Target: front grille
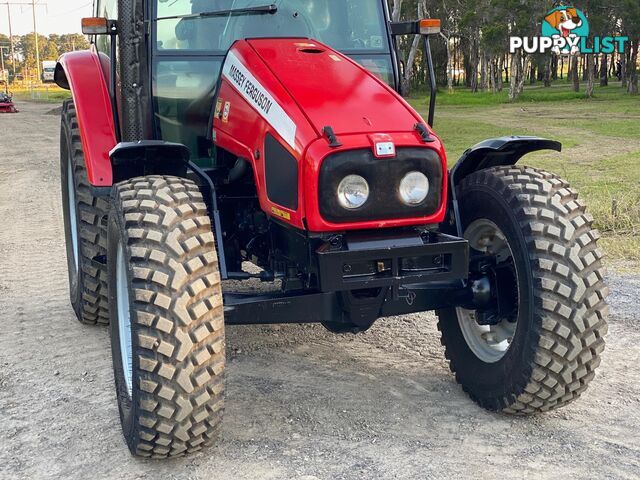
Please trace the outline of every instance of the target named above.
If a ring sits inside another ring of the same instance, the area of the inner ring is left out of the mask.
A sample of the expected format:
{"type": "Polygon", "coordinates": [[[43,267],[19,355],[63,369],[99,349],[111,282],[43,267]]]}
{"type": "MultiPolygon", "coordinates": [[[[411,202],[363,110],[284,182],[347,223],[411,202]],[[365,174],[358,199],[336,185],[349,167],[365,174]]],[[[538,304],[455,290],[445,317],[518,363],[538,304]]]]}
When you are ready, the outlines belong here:
{"type": "Polygon", "coordinates": [[[435,151],[427,148],[398,148],[394,158],[376,158],[370,149],[364,149],[341,152],[328,156],[321,166],[319,178],[319,197],[320,213],[324,219],[333,223],[341,223],[429,216],[437,211],[441,201],[443,173],[440,158],[435,151]],[[349,174],[360,175],[368,181],[370,189],[370,197],[360,209],[348,210],[340,205],[336,194],[339,183],[349,174]],[[398,191],[402,178],[411,171],[420,171],[428,177],[430,185],[430,191],[427,197],[420,205],[408,206],[401,201],[398,191]]]}

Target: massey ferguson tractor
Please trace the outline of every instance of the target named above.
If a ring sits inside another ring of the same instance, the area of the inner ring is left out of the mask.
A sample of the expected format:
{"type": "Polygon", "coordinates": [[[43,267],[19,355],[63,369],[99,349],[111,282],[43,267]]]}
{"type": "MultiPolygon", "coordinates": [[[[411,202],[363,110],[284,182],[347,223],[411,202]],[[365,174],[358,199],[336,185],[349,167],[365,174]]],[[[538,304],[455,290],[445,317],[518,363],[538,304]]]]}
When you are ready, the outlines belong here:
{"type": "Polygon", "coordinates": [[[604,347],[607,290],[597,232],[576,192],[559,176],[518,163],[528,152],[562,149],[558,142],[532,137],[508,137],[486,140],[467,150],[450,171],[442,143],[433,130],[436,83],[429,38],[439,32],[439,20],[391,23],[386,0],[97,0],[95,17],[83,20],[83,33],[94,36],[91,50],[64,54],[56,65],[55,82],[73,94],[63,107],[61,127],[61,174],[71,302],[80,322],[110,325],[116,391],[124,436],[132,454],[150,457],[180,456],[213,443],[224,415],[225,326],[246,324],[321,323],[332,335],[365,332],[380,318],[435,310],[446,356],[457,381],[477,404],[492,411],[527,415],[559,408],[580,397],[592,379],[604,347]],[[422,34],[431,84],[430,112],[426,121],[401,97],[397,37],[422,34]]]}

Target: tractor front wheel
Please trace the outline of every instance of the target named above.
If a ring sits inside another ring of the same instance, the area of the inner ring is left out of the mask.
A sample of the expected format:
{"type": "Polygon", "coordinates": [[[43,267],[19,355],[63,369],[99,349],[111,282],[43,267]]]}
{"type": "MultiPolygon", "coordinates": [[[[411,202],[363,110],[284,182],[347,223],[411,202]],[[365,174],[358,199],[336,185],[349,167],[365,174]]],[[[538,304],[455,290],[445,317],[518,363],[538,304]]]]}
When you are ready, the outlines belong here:
{"type": "Polygon", "coordinates": [[[523,414],[545,411],[560,407],[578,398],[593,378],[604,346],[607,288],[603,280],[602,253],[596,246],[598,235],[592,228],[592,219],[568,184],[555,175],[533,168],[509,166],[479,171],[464,179],[457,191],[464,234],[471,248],[472,270],[479,267],[491,280],[496,307],[480,310],[450,309],[437,312],[446,356],[457,380],[474,401],[489,410],[523,414]]]}
{"type": "Polygon", "coordinates": [[[213,442],[220,425],[223,411],[225,347],[221,281],[211,224],[199,188],[191,181],[175,177],[149,176],[118,183],[113,189],[108,228],[108,262],[112,352],[117,395],[123,432],[130,450],[134,455],[152,457],[172,457],[198,450],[213,442]]]}

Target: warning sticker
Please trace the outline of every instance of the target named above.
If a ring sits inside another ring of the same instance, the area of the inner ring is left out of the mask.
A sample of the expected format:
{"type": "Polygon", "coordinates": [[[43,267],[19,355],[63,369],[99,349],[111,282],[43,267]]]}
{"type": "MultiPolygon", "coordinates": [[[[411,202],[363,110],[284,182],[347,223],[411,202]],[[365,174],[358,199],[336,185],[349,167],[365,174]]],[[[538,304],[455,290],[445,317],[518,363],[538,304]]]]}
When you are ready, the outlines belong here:
{"type": "Polygon", "coordinates": [[[228,123],[229,116],[230,112],[231,105],[229,101],[225,102],[223,111],[222,120],[223,123],[228,123]]]}
{"type": "Polygon", "coordinates": [[[296,125],[272,96],[260,83],[255,77],[242,63],[234,53],[230,51],[227,56],[222,73],[240,93],[254,108],[276,131],[291,147],[295,149],[295,145],[296,125]]]}
{"type": "Polygon", "coordinates": [[[287,212],[278,208],[272,206],[271,210],[274,215],[284,219],[287,220],[291,220],[291,215],[287,212]]]}

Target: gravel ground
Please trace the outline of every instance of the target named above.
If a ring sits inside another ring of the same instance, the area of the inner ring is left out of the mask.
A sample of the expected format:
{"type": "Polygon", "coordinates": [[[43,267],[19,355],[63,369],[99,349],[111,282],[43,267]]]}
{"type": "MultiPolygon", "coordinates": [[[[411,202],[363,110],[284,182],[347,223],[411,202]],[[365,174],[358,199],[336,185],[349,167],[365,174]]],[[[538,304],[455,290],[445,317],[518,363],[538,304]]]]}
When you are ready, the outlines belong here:
{"type": "Polygon", "coordinates": [[[177,479],[210,478],[344,479],[505,478],[640,478],[640,320],[638,315],[640,276],[610,273],[612,313],[607,348],[598,376],[585,396],[565,409],[541,416],[518,418],[489,413],[475,406],[457,386],[442,356],[433,314],[417,314],[381,321],[368,333],[358,336],[334,336],[317,326],[234,327],[228,330],[227,410],[222,435],[217,446],[188,458],[157,462],[134,459],[129,455],[121,434],[114,391],[107,329],[81,326],[74,318],[68,301],[62,215],[59,197],[58,118],[48,114],[52,105],[20,103],[21,114],[0,116],[0,365],[0,479],[78,478],[177,479]]]}

